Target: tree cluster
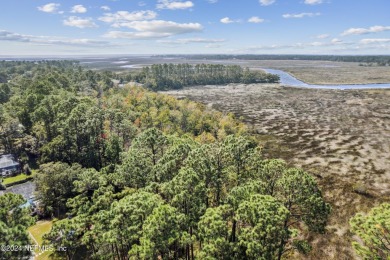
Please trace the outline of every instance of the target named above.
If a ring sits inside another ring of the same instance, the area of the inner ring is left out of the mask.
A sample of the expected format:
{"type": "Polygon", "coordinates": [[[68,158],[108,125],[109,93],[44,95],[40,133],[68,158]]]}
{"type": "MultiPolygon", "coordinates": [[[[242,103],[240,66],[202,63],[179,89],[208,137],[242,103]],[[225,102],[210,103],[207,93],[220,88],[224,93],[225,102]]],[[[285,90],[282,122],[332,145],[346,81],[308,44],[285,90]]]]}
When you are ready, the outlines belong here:
{"type": "Polygon", "coordinates": [[[279,76],[260,71],[254,71],[247,69],[249,68],[244,69],[240,66],[236,65],[204,64],[198,64],[194,65],[188,64],[154,64],[154,65],[143,68],[139,74],[134,76],[137,81],[143,83],[148,89],[157,90],[178,89],[186,86],[203,85],[217,85],[233,83],[242,83],[246,84],[257,83],[275,83],[279,82],[279,76]]]}
{"type": "Polygon", "coordinates": [[[77,164],[71,166],[61,163],[42,165],[38,174],[39,190],[47,206],[54,210],[66,208],[69,217],[56,222],[46,239],[55,246],[66,246],[69,259],[82,253],[101,259],[279,259],[287,252],[295,250],[307,254],[311,247],[305,239],[308,231],[323,232],[330,212],[329,205],[325,203],[313,177],[300,169],[290,168],[281,160],[263,160],[255,142],[243,136],[230,135],[222,140],[207,144],[202,144],[187,136],[181,137],[167,135],[155,128],[150,128],[137,135],[128,150],[121,155],[120,163],[113,167],[106,167],[100,170],[80,168],[77,164]]]}
{"type": "Polygon", "coordinates": [[[0,259],[20,259],[29,255],[30,252],[23,247],[27,245],[31,245],[30,239],[28,234],[26,231],[29,226],[33,224],[34,220],[30,217],[28,208],[20,206],[26,202],[21,195],[11,193],[7,193],[0,196],[0,248],[0,259]]]}
{"type": "MultiPolygon", "coordinates": [[[[59,143],[75,141],[60,139],[60,135],[65,132],[79,131],[79,135],[84,135],[81,130],[82,123],[86,123],[88,115],[83,114],[83,118],[79,118],[77,122],[72,122],[69,118],[70,111],[76,107],[73,116],[78,116],[83,113],[91,114],[97,112],[91,110],[96,102],[96,97],[113,86],[112,79],[114,75],[108,72],[97,72],[84,70],[75,63],[70,61],[58,61],[24,62],[20,61],[8,62],[2,61],[0,65],[0,73],[7,74],[7,83],[0,83],[0,151],[15,154],[21,159],[22,163],[34,163],[44,152],[44,146],[53,141],[59,143]]],[[[95,141],[88,137],[71,144],[81,146],[95,141]]],[[[91,131],[97,131],[98,125],[86,127],[91,131]]],[[[94,118],[95,122],[99,112],[94,118]]],[[[86,154],[86,157],[94,155],[86,154]]]]}

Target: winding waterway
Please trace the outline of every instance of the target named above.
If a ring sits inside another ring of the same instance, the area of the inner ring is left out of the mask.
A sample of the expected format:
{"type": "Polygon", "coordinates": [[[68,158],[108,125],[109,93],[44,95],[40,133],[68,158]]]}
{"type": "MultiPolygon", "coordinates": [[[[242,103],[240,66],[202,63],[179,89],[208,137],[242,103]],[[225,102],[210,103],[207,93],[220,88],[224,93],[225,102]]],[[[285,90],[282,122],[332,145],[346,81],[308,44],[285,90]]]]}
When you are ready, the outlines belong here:
{"type": "Polygon", "coordinates": [[[289,86],[298,87],[310,88],[321,89],[338,89],[342,90],[351,89],[390,89],[390,83],[378,84],[361,84],[339,85],[324,85],[308,84],[299,80],[288,73],[281,70],[271,69],[262,69],[265,71],[269,73],[279,75],[280,79],[280,84],[289,86]]]}

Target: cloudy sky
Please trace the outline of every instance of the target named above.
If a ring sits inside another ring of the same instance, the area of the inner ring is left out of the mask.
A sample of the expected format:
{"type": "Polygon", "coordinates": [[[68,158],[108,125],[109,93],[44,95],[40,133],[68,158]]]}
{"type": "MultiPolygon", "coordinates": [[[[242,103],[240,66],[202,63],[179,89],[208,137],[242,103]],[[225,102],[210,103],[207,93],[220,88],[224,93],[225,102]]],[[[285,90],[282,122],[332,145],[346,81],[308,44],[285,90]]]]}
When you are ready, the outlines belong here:
{"type": "Polygon", "coordinates": [[[49,55],[136,54],[202,53],[251,54],[390,54],[390,0],[384,0],[94,0],[0,0],[0,55],[49,55]]]}

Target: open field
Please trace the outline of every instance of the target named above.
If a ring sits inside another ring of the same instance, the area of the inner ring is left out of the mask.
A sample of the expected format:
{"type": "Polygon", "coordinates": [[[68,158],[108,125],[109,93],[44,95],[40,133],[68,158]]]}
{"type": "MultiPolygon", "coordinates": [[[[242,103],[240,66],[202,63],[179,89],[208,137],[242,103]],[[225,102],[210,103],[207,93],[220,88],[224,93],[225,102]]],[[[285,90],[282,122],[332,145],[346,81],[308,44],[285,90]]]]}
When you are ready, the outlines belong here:
{"type": "MultiPolygon", "coordinates": [[[[48,233],[49,233],[54,222],[50,221],[39,221],[33,226],[31,226],[28,230],[35,243],[39,244],[37,245],[39,246],[43,246],[43,236],[48,233]]],[[[53,253],[49,250],[45,251],[37,249],[35,251],[35,255],[34,260],[39,260],[50,259],[50,255],[53,253]]]]}
{"type": "Polygon", "coordinates": [[[211,107],[220,111],[231,112],[243,117],[245,122],[251,126],[264,145],[264,154],[269,157],[280,157],[286,160],[292,165],[301,167],[315,175],[323,190],[326,200],[332,204],[332,214],[326,234],[322,236],[313,235],[312,242],[315,247],[309,259],[350,259],[356,257],[350,245],[351,235],[348,229],[348,221],[356,212],[366,211],[384,201],[390,201],[390,90],[372,90],[358,91],[326,90],[286,88],[271,84],[254,85],[203,86],[165,93],[178,97],[186,97],[206,104],[211,107]]]}

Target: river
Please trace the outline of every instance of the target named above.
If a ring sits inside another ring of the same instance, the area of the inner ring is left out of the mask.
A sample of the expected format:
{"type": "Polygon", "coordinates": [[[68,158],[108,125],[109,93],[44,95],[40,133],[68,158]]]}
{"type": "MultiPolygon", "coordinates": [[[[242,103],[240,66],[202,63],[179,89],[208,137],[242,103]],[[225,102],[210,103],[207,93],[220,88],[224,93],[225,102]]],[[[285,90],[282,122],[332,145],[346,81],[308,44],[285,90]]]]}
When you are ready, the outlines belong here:
{"type": "Polygon", "coordinates": [[[338,89],[342,90],[351,89],[390,89],[390,83],[378,84],[361,84],[339,85],[322,85],[308,84],[299,80],[288,73],[281,70],[271,69],[262,69],[265,71],[269,73],[279,75],[280,79],[280,84],[289,86],[298,87],[310,88],[317,89],[338,89]]]}

